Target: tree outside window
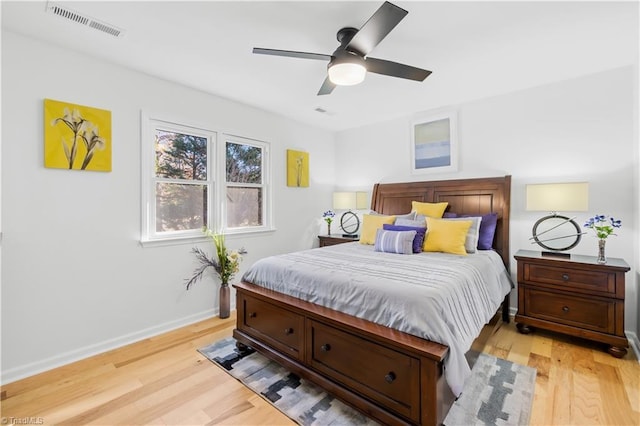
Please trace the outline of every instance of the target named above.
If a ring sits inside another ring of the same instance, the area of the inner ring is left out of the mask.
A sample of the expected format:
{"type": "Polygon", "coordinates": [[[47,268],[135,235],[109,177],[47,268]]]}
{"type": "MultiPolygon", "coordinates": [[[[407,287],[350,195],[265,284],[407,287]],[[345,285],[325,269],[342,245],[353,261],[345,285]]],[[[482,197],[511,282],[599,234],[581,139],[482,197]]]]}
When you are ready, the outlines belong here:
{"type": "Polygon", "coordinates": [[[263,175],[264,147],[259,144],[248,142],[228,141],[226,143],[226,228],[236,228],[259,227],[264,226],[264,182],[263,175]]]}
{"type": "Polygon", "coordinates": [[[161,130],[157,130],[155,147],[156,165],[155,169],[156,185],[156,232],[161,232],[191,230],[199,230],[207,225],[208,215],[207,196],[208,184],[207,180],[208,158],[207,151],[208,141],[207,137],[161,130]]]}

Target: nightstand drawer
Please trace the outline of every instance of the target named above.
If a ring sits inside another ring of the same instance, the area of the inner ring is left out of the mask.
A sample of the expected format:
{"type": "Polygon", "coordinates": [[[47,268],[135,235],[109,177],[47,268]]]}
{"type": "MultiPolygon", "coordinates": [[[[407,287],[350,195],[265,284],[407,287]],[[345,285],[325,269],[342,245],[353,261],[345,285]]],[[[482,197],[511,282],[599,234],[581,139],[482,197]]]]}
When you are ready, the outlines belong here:
{"type": "Polygon", "coordinates": [[[335,235],[334,236],[328,235],[322,235],[318,236],[319,240],[319,246],[322,247],[329,246],[346,243],[350,243],[355,241],[359,241],[359,236],[350,237],[346,237],[335,235]]]}
{"type": "Polygon", "coordinates": [[[588,270],[589,269],[576,269],[565,267],[558,267],[528,263],[524,263],[524,278],[525,282],[532,282],[538,284],[545,284],[565,290],[576,290],[580,292],[599,292],[608,295],[616,295],[616,275],[611,273],[588,270]]]}
{"type": "Polygon", "coordinates": [[[571,296],[528,288],[520,289],[525,291],[524,315],[531,317],[605,333],[615,333],[615,301],[601,300],[576,296],[571,296]]]}

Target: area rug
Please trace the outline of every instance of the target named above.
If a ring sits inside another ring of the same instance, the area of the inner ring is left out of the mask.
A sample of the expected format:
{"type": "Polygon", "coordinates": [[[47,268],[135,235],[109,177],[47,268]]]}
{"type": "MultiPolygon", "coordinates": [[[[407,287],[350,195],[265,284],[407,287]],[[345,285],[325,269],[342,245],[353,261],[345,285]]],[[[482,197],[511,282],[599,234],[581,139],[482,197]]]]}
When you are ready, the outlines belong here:
{"type": "MultiPolygon", "coordinates": [[[[237,352],[234,338],[226,338],[198,350],[203,355],[223,368],[230,374],[265,399],[291,419],[301,425],[374,425],[378,424],[351,407],[334,398],[316,385],[300,378],[279,365],[252,350],[242,353],[237,352]]],[[[470,425],[528,425],[529,421],[536,375],[535,369],[517,364],[485,354],[480,354],[461,395],[452,407],[444,421],[445,426],[470,425]]]]}

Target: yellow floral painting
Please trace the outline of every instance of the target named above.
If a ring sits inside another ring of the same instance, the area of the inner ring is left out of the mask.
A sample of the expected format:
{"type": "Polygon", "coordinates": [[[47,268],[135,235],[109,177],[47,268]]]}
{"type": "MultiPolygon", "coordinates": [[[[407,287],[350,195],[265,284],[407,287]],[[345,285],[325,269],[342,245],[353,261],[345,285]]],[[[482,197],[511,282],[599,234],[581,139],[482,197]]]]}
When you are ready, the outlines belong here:
{"type": "Polygon", "coordinates": [[[287,186],[292,187],[309,187],[309,153],[301,151],[287,150],[287,186]]]}
{"type": "Polygon", "coordinates": [[[111,112],[106,110],[48,99],[44,99],[44,162],[46,168],[59,168],[72,170],[111,171],[112,164],[111,143],[111,112]]]}

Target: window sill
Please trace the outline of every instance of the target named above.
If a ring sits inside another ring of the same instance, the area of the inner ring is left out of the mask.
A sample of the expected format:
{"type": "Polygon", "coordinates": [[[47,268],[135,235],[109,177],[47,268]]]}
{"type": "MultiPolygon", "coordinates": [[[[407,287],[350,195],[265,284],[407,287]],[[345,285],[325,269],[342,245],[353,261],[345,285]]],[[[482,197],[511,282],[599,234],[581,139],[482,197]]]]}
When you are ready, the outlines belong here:
{"type": "MultiPolygon", "coordinates": [[[[202,243],[211,241],[204,235],[202,236],[185,236],[169,238],[155,239],[151,240],[147,239],[143,239],[138,242],[144,248],[171,246],[202,243]]],[[[272,233],[276,231],[275,227],[270,229],[241,231],[225,234],[225,239],[228,241],[238,240],[243,237],[254,237],[272,233]]]]}

